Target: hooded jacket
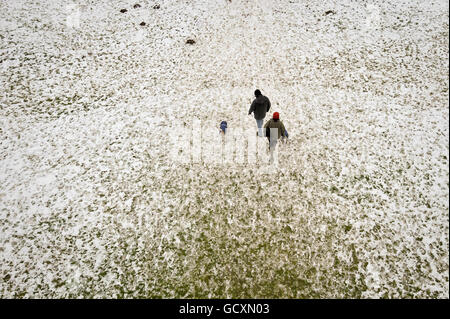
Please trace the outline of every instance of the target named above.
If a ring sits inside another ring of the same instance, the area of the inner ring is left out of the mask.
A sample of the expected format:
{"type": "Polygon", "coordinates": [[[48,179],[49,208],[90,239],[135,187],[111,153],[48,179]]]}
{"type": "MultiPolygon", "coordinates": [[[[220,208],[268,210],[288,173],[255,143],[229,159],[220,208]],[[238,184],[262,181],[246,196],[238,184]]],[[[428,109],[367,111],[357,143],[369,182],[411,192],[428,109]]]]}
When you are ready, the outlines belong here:
{"type": "Polygon", "coordinates": [[[225,132],[226,134],[227,127],[227,123],[226,121],[222,121],[220,125],[221,132],[222,130],[224,134],[225,132]]]}
{"type": "Polygon", "coordinates": [[[259,95],[252,103],[249,110],[249,116],[253,111],[255,120],[261,120],[265,118],[266,112],[268,112],[271,106],[270,100],[265,96],[263,95],[259,95]]]}

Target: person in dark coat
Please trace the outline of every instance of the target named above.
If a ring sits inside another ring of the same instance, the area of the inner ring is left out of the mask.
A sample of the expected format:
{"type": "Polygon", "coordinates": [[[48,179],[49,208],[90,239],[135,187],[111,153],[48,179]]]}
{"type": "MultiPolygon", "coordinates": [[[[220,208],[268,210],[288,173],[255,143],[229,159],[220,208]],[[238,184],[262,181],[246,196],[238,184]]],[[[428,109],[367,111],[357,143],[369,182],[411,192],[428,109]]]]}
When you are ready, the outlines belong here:
{"type": "Polygon", "coordinates": [[[226,121],[222,121],[220,124],[220,133],[224,135],[226,134],[227,128],[227,123],[226,121]]]}
{"type": "Polygon", "coordinates": [[[261,91],[257,89],[254,93],[256,97],[252,103],[248,112],[248,114],[254,113],[254,117],[256,121],[258,129],[258,136],[263,137],[263,135],[262,128],[264,119],[271,106],[270,100],[265,96],[261,94],[261,91]]]}

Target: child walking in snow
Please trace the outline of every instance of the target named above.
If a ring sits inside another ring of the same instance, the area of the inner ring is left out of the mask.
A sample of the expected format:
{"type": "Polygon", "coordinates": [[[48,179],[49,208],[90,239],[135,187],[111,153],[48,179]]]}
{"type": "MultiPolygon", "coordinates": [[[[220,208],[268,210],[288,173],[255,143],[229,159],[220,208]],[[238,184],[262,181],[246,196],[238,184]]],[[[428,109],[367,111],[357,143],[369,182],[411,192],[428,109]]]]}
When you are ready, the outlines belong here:
{"type": "Polygon", "coordinates": [[[273,154],[278,141],[281,137],[281,140],[287,139],[288,135],[283,123],[279,118],[279,113],[274,111],[272,119],[266,122],[264,126],[265,130],[265,134],[269,141],[270,160],[273,162],[273,154]]]}
{"type": "Polygon", "coordinates": [[[220,134],[225,135],[226,133],[227,127],[227,123],[226,121],[222,121],[220,124],[220,134]]]}

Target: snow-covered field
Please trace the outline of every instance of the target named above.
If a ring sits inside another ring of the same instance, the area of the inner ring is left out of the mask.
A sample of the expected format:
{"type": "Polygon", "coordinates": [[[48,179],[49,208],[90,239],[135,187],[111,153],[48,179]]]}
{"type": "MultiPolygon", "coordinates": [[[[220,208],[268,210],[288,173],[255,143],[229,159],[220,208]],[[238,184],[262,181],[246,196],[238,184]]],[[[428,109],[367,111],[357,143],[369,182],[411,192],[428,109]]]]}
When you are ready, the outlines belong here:
{"type": "Polygon", "coordinates": [[[107,1],[0,1],[0,100],[0,298],[236,297],[265,298],[449,298],[449,153],[448,1],[303,1],[299,0],[107,1]],[[204,146],[217,146],[219,121],[226,120],[231,129],[256,132],[255,120],[247,114],[256,87],[271,99],[272,111],[278,111],[290,135],[289,144],[279,146],[279,166],[268,165],[266,155],[250,157],[246,137],[234,142],[244,148],[244,162],[217,163],[224,155],[205,147],[199,157],[193,152],[192,162],[184,163],[173,159],[178,147],[174,133],[200,122],[204,146]]]}

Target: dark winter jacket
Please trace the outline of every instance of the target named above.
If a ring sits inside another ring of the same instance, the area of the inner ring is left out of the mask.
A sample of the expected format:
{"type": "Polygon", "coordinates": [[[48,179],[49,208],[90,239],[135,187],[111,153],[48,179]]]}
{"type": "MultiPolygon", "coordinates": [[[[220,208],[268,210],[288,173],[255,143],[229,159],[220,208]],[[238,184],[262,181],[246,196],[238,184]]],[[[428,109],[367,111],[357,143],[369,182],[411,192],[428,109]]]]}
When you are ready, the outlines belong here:
{"type": "Polygon", "coordinates": [[[277,120],[271,119],[269,121],[268,120],[264,126],[264,127],[266,131],[266,135],[269,139],[270,137],[270,130],[271,128],[275,128],[278,130],[278,134],[277,138],[279,139],[281,136],[286,137],[286,130],[281,120],[277,120]]]}
{"type": "Polygon", "coordinates": [[[253,111],[254,115],[254,119],[261,120],[265,118],[266,112],[268,112],[271,106],[270,100],[265,96],[264,95],[260,95],[253,101],[250,107],[249,112],[249,116],[253,111]]]}
{"type": "Polygon", "coordinates": [[[226,121],[222,121],[220,125],[221,132],[222,130],[224,134],[225,132],[226,134],[227,127],[227,123],[226,121]]]}

